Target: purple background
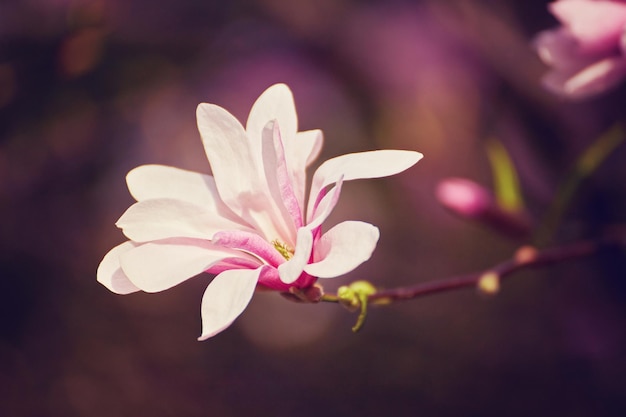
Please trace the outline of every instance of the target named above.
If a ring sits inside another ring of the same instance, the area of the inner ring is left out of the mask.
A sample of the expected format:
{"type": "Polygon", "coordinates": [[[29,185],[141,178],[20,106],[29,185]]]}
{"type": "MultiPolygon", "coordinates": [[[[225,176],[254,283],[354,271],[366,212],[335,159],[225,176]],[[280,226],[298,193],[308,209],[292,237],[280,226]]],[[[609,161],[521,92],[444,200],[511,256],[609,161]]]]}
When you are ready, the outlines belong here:
{"type": "MultiPolygon", "coordinates": [[[[202,275],[161,294],[114,295],[95,281],[95,271],[104,253],[124,239],[114,222],[132,202],[123,178],[137,164],[158,163],[209,172],[195,124],[195,107],[203,101],[219,104],[244,121],[255,98],[273,82],[286,82],[294,92],[302,129],[323,128],[326,142],[321,160],[347,152],[384,148],[414,149],[425,153],[425,159],[412,169],[393,178],[348,183],[328,225],[347,219],[368,221],[381,228],[381,239],[372,260],[344,278],[323,283],[330,292],[350,280],[367,279],[381,287],[401,286],[485,268],[510,256],[519,244],[453,216],[438,205],[433,194],[437,182],[449,176],[465,176],[490,187],[490,174],[483,143],[494,136],[506,144],[519,169],[529,211],[540,220],[556,187],[582,150],[616,121],[624,121],[625,87],[583,103],[568,103],[543,91],[538,81],[545,69],[529,47],[533,34],[556,25],[542,1],[374,1],[326,0],[150,1],[27,0],[0,4],[0,416],[417,416],[626,416],[625,260],[619,252],[520,274],[505,283],[499,296],[490,298],[465,290],[372,309],[364,329],[356,336],[349,331],[356,317],[336,305],[298,305],[272,293],[260,293],[232,327],[212,340],[198,343],[200,297],[211,277],[202,275]]],[[[625,150],[619,148],[581,189],[558,235],[559,242],[597,235],[609,224],[626,221],[625,150]]]]}

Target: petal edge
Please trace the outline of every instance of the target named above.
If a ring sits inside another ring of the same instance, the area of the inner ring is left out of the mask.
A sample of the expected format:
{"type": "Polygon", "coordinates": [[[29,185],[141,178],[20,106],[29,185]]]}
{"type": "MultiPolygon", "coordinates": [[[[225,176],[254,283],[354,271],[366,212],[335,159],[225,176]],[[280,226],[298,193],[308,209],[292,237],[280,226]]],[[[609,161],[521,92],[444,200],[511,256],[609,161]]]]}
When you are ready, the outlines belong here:
{"type": "Polygon", "coordinates": [[[336,225],[322,236],[315,249],[315,256],[316,262],[307,265],[303,268],[308,274],[321,278],[332,278],[348,273],[370,258],[376,246],[379,236],[378,228],[368,223],[357,221],[346,221],[336,225]]]}
{"type": "Polygon", "coordinates": [[[247,306],[251,299],[255,291],[259,276],[263,267],[253,270],[227,270],[216,276],[206,289],[203,295],[201,307],[202,327],[202,333],[198,340],[203,341],[217,334],[227,328],[243,311],[247,306]]]}

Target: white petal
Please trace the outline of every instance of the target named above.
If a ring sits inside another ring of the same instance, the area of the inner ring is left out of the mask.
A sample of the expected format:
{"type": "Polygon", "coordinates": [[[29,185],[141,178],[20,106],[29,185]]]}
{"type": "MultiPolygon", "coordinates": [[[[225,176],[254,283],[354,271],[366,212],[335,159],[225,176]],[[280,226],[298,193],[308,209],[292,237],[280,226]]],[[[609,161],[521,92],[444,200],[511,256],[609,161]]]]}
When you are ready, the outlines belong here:
{"type": "Polygon", "coordinates": [[[376,246],[379,236],[379,229],[368,223],[356,221],[347,221],[338,224],[323,235],[315,247],[315,262],[305,266],[304,270],[311,275],[320,278],[332,278],[348,273],[370,258],[376,246]]]}
{"type": "Polygon", "coordinates": [[[159,198],[170,198],[190,202],[203,207],[217,207],[217,211],[227,210],[220,198],[212,176],[163,165],[144,165],[131,170],[127,175],[126,180],[131,195],[138,201],[159,198]]]}
{"type": "Polygon", "coordinates": [[[341,177],[337,182],[336,186],[332,188],[327,192],[326,191],[318,204],[314,205],[314,210],[310,219],[308,220],[307,227],[312,230],[321,225],[330,214],[336,205],[340,196],[343,182],[341,177]]]}
{"type": "Polygon", "coordinates": [[[202,334],[197,340],[205,340],[217,334],[229,326],[243,311],[247,306],[253,296],[262,267],[255,270],[231,270],[225,271],[214,278],[205,291],[203,297],[201,306],[202,326],[202,334]]]}
{"type": "Polygon", "coordinates": [[[253,145],[237,120],[230,113],[218,106],[204,103],[199,105],[197,110],[198,126],[202,137],[205,150],[211,166],[216,185],[223,202],[236,214],[259,231],[262,231],[269,240],[285,235],[284,224],[284,219],[281,212],[277,212],[276,203],[269,190],[263,169],[263,162],[261,152],[260,143],[253,145]],[[276,219],[283,219],[283,224],[277,224],[276,219]]]}
{"type": "Polygon", "coordinates": [[[312,131],[298,132],[296,135],[296,139],[291,146],[285,148],[286,157],[289,173],[293,186],[294,192],[297,198],[300,208],[304,209],[305,205],[306,183],[307,176],[306,169],[319,155],[321,151],[323,143],[323,135],[321,130],[310,130],[312,131]]]}
{"type": "Polygon", "coordinates": [[[201,240],[179,238],[181,239],[171,239],[143,244],[122,254],[120,258],[123,271],[132,283],[142,290],[148,292],[159,292],[170,288],[206,270],[220,260],[231,257],[243,257],[247,259],[248,255],[231,250],[216,247],[209,242],[201,240]]]}
{"type": "Polygon", "coordinates": [[[102,284],[111,291],[118,294],[127,294],[140,291],[128,278],[121,269],[120,264],[120,255],[138,246],[132,242],[127,241],[111,249],[105,256],[99,265],[97,271],[97,281],[102,284]]]}
{"type": "Polygon", "coordinates": [[[237,201],[239,194],[252,189],[259,174],[258,159],[253,153],[250,142],[240,123],[229,113],[224,109],[213,104],[201,103],[197,109],[197,122],[207,157],[210,163],[216,186],[224,202],[230,207],[229,201],[237,201]]]}
{"type": "Polygon", "coordinates": [[[268,122],[275,120],[279,122],[283,136],[286,141],[292,141],[295,137],[297,129],[297,116],[292,91],[284,84],[275,84],[263,92],[253,105],[248,118],[246,127],[246,131],[252,141],[260,141],[263,130],[268,122]]]}
{"type": "Polygon", "coordinates": [[[307,219],[311,216],[314,204],[321,189],[335,182],[343,176],[344,181],[357,179],[378,178],[393,175],[402,172],[417,163],[423,156],[420,152],[397,150],[379,150],[366,152],[347,154],[325,161],[316,171],[313,177],[307,212],[307,219]]]}
{"type": "Polygon", "coordinates": [[[296,281],[300,276],[310,258],[313,245],[313,235],[310,229],[304,228],[299,228],[297,235],[297,241],[294,256],[286,262],[278,266],[278,271],[282,282],[286,284],[290,284],[296,281]]]}
{"type": "Polygon", "coordinates": [[[293,96],[289,88],[283,84],[277,84],[267,89],[257,100],[253,106],[248,119],[246,130],[253,144],[260,142],[263,130],[267,125],[267,123],[275,120],[280,127],[287,169],[298,204],[301,208],[305,208],[306,172],[306,167],[312,163],[319,154],[323,141],[322,131],[316,130],[301,132],[297,132],[298,121],[293,96]]]}
{"type": "Polygon", "coordinates": [[[223,230],[252,230],[246,224],[237,223],[230,219],[223,217],[218,212],[212,212],[205,208],[186,201],[162,198],[140,201],[134,204],[121,216],[116,225],[123,230],[124,234],[130,239],[137,242],[144,242],[175,237],[186,237],[210,240],[214,233],[223,230]]]}
{"type": "Polygon", "coordinates": [[[296,142],[295,151],[298,163],[308,167],[310,164],[316,160],[320,153],[323,145],[323,133],[320,129],[305,131],[296,133],[296,142]]]}

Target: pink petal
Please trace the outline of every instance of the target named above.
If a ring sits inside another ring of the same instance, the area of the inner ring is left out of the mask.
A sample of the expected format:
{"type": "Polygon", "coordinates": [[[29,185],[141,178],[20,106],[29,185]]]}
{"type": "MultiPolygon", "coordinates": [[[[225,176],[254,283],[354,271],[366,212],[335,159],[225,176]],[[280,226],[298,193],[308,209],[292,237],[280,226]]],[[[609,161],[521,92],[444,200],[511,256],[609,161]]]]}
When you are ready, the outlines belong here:
{"type": "Polygon", "coordinates": [[[310,259],[313,246],[313,234],[311,230],[307,228],[300,228],[297,233],[297,241],[294,254],[292,258],[278,267],[278,271],[282,282],[286,284],[292,284],[299,278],[303,271],[305,266],[310,259]]]}
{"type": "Polygon", "coordinates": [[[343,183],[343,177],[340,177],[335,186],[327,192],[324,189],[318,196],[318,200],[313,207],[313,212],[311,217],[307,223],[307,227],[312,230],[320,226],[328,217],[338,202],[343,183]]]}
{"type": "Polygon", "coordinates": [[[175,237],[186,237],[210,240],[215,232],[227,229],[252,230],[247,225],[230,220],[195,204],[180,200],[162,198],[140,201],[134,204],[121,216],[116,225],[123,230],[124,234],[130,239],[137,242],[144,242],[175,237]]]}
{"type": "Polygon", "coordinates": [[[589,53],[601,53],[613,50],[617,45],[626,24],[626,4],[621,2],[605,1],[571,0],[554,2],[548,6],[550,10],[576,38],[582,51],[589,53]]]}
{"type": "Polygon", "coordinates": [[[232,269],[255,269],[264,264],[259,259],[232,258],[225,258],[208,268],[205,272],[216,275],[221,273],[224,271],[232,269]]]}
{"type": "Polygon", "coordinates": [[[121,255],[138,246],[132,242],[127,241],[111,249],[105,256],[99,265],[97,271],[97,281],[102,284],[111,291],[118,294],[127,294],[140,291],[128,278],[121,269],[120,264],[120,255],[121,255]]]}
{"type": "Polygon", "coordinates": [[[279,272],[276,268],[268,267],[263,269],[259,277],[258,285],[263,287],[267,289],[278,291],[288,291],[291,285],[283,283],[280,278],[279,272]]]}
{"type": "Polygon", "coordinates": [[[620,83],[626,76],[626,59],[622,58],[607,58],[593,64],[574,73],[565,71],[552,71],[545,76],[542,81],[545,87],[555,93],[574,99],[582,99],[605,91],[620,83]]]}
{"type": "Polygon", "coordinates": [[[321,278],[332,278],[348,273],[370,258],[376,246],[379,236],[379,230],[371,224],[357,221],[347,221],[338,224],[325,233],[317,243],[315,247],[314,258],[316,262],[305,265],[304,270],[310,275],[321,278]]]}
{"type": "Polygon", "coordinates": [[[285,258],[274,248],[274,246],[258,235],[250,232],[229,230],[216,233],[212,241],[216,245],[227,248],[241,250],[257,256],[262,260],[270,265],[276,267],[280,264],[285,262],[285,258]]]}
{"type": "Polygon", "coordinates": [[[208,269],[214,264],[226,258],[239,257],[248,259],[252,257],[243,253],[217,247],[209,242],[201,240],[179,238],[147,243],[139,246],[121,254],[121,266],[123,271],[132,283],[142,290],[148,292],[159,292],[170,288],[208,269]]]}
{"type": "Polygon", "coordinates": [[[396,174],[405,170],[417,163],[424,155],[415,151],[393,150],[380,150],[358,153],[346,154],[326,161],[318,168],[313,177],[311,190],[309,195],[309,199],[307,213],[307,219],[311,216],[315,202],[320,191],[327,186],[336,182],[342,175],[345,181],[357,179],[377,178],[384,177],[396,174]]]}
{"type": "Polygon", "coordinates": [[[282,217],[289,216],[293,221],[294,230],[303,225],[302,212],[292,184],[285,158],[285,154],[279,126],[277,121],[271,121],[267,125],[264,131],[263,138],[263,159],[265,174],[271,194],[275,196],[276,201],[282,202],[280,209],[286,209],[282,217]]]}
{"type": "Polygon", "coordinates": [[[262,267],[255,270],[231,270],[225,271],[214,278],[205,291],[202,300],[201,308],[202,326],[202,333],[198,340],[203,341],[213,336],[227,328],[240,315],[250,302],[255,290],[261,270],[266,267],[262,267]]]}
{"type": "Polygon", "coordinates": [[[597,58],[583,55],[580,51],[577,42],[570,33],[563,29],[558,30],[551,30],[542,32],[538,34],[534,41],[534,46],[541,60],[547,65],[555,68],[564,69],[569,69],[580,68],[587,65],[597,58]]]}

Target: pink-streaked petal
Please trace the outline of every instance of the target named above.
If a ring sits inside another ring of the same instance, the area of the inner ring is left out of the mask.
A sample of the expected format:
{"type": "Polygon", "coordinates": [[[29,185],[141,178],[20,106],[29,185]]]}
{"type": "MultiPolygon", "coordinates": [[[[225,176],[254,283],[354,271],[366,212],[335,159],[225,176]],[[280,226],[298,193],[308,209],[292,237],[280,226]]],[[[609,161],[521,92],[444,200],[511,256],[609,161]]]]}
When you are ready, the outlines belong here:
{"type": "Polygon", "coordinates": [[[295,194],[285,158],[285,154],[278,121],[270,121],[264,129],[263,138],[263,158],[265,174],[271,194],[275,196],[275,201],[283,203],[277,208],[283,212],[283,217],[289,216],[293,221],[294,231],[303,225],[302,212],[297,198],[295,194]]]}
{"type": "MultiPolygon", "coordinates": [[[[227,258],[223,259],[210,267],[205,272],[216,275],[224,271],[232,269],[256,269],[260,266],[265,265],[260,260],[249,254],[249,259],[241,257],[227,258]]],[[[246,256],[243,253],[242,256],[246,256]]]]}
{"type": "Polygon", "coordinates": [[[333,278],[348,273],[370,258],[376,246],[379,236],[379,229],[368,223],[356,221],[347,221],[338,224],[325,233],[316,244],[314,254],[315,262],[305,266],[304,270],[311,275],[320,278],[333,278]]]}
{"type": "Polygon", "coordinates": [[[134,242],[127,241],[111,249],[104,257],[97,269],[97,281],[113,292],[119,294],[127,294],[139,291],[141,290],[133,284],[124,273],[120,266],[120,256],[137,246],[134,242]]]}
{"type": "Polygon", "coordinates": [[[137,242],[144,242],[175,237],[184,237],[205,239],[210,240],[214,233],[221,230],[228,229],[251,230],[247,225],[234,222],[230,219],[221,217],[216,213],[186,201],[162,198],[162,199],[143,200],[134,204],[121,216],[116,225],[123,230],[124,234],[130,239],[137,242]]]}
{"type": "Polygon", "coordinates": [[[365,152],[348,154],[333,158],[324,162],[316,171],[313,177],[307,212],[307,218],[310,218],[315,202],[320,191],[327,186],[336,182],[343,176],[344,181],[359,179],[377,178],[389,176],[402,172],[417,163],[423,156],[421,153],[413,151],[397,150],[380,150],[365,152]]]}
{"type": "Polygon", "coordinates": [[[312,215],[307,224],[307,227],[312,230],[320,226],[332,212],[338,201],[340,196],[343,183],[343,178],[341,177],[337,182],[335,187],[331,188],[327,193],[324,189],[318,196],[319,201],[314,206],[312,215]]]}
{"type": "Polygon", "coordinates": [[[257,230],[261,231],[270,240],[279,237],[285,238],[291,234],[292,226],[288,224],[282,213],[277,207],[275,197],[271,194],[265,177],[260,145],[254,146],[249,139],[238,121],[229,113],[219,106],[203,103],[198,106],[197,113],[198,125],[203,141],[207,157],[210,163],[218,191],[224,203],[236,214],[257,230]]]}
{"type": "Polygon", "coordinates": [[[203,341],[217,334],[227,328],[243,311],[249,303],[254,293],[262,267],[255,270],[231,270],[225,271],[214,278],[205,291],[202,300],[201,308],[202,326],[202,333],[198,340],[203,341]]]}
{"type": "Polygon", "coordinates": [[[553,15],[560,20],[570,33],[576,37],[581,51],[589,53],[604,53],[615,48],[626,24],[626,3],[609,1],[568,0],[553,2],[548,6],[553,15]]]}
{"type": "Polygon", "coordinates": [[[275,84],[264,91],[259,97],[253,105],[248,118],[246,126],[246,131],[253,142],[260,142],[263,130],[269,121],[276,120],[280,123],[281,129],[285,140],[292,141],[295,137],[297,129],[297,116],[292,91],[284,84],[275,84]]]}
{"type": "Polygon", "coordinates": [[[212,241],[216,245],[231,249],[238,249],[255,255],[265,262],[275,267],[284,262],[285,258],[275,249],[275,247],[257,234],[243,231],[230,230],[220,232],[215,234],[212,241]]]}
{"type": "Polygon", "coordinates": [[[297,241],[294,254],[292,258],[278,267],[278,271],[282,282],[286,284],[292,284],[299,278],[311,256],[313,245],[313,234],[309,228],[300,228],[297,233],[297,241]]]}
{"type": "Polygon", "coordinates": [[[555,68],[567,70],[572,69],[578,69],[591,63],[597,58],[583,55],[580,51],[577,42],[570,33],[563,29],[551,30],[540,32],[536,37],[534,41],[534,46],[540,59],[547,65],[555,68]]]}
{"type": "Polygon", "coordinates": [[[209,242],[196,239],[186,239],[180,238],[146,243],[121,254],[120,259],[121,268],[132,283],[143,291],[150,292],[159,292],[170,288],[208,269],[214,264],[226,258],[236,257],[240,254],[232,250],[217,247],[209,242]]]}
{"type": "Polygon", "coordinates": [[[574,73],[562,71],[553,71],[546,74],[542,81],[545,87],[549,90],[557,94],[573,99],[583,99],[603,92],[613,87],[621,82],[626,76],[626,59],[621,58],[608,58],[597,62],[579,71],[574,73]]]}
{"type": "Polygon", "coordinates": [[[258,285],[264,287],[262,288],[278,291],[288,291],[291,286],[282,282],[278,271],[276,268],[269,267],[263,268],[259,278],[258,285]]]}
{"type": "MultiPolygon", "coordinates": [[[[289,88],[283,84],[277,84],[268,88],[257,100],[251,109],[246,128],[247,133],[253,146],[260,146],[267,124],[272,121],[276,121],[279,126],[282,139],[282,151],[290,181],[300,208],[304,207],[304,196],[306,175],[305,171],[308,153],[314,152],[316,138],[302,137],[297,133],[297,116],[293,96],[289,88]],[[300,155],[306,152],[307,155],[300,155]]],[[[292,239],[295,239],[295,230],[292,239]]]]}

